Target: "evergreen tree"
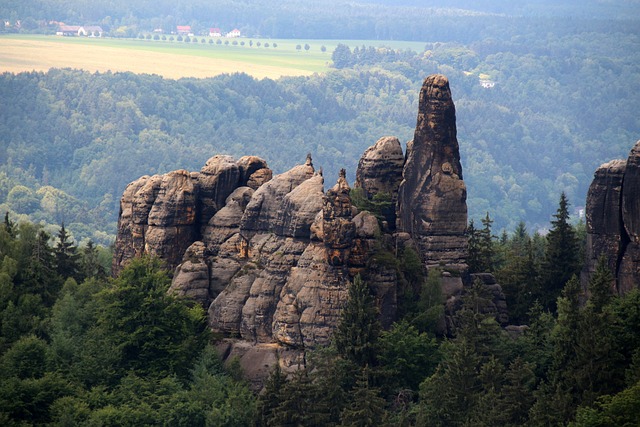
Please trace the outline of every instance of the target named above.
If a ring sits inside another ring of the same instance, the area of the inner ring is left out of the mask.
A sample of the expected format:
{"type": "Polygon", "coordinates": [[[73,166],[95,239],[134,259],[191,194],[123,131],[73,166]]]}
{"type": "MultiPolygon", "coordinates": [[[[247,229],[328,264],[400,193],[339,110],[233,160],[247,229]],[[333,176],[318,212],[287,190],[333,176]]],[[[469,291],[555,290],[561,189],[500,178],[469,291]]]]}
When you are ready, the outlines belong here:
{"type": "Polygon", "coordinates": [[[81,255],[80,270],[79,275],[83,278],[89,278],[93,277],[98,278],[105,278],[107,274],[100,262],[99,257],[98,250],[94,244],[90,239],[82,250],[81,255]]]}
{"type": "Polygon", "coordinates": [[[591,310],[597,313],[602,313],[605,306],[611,302],[613,296],[612,291],[615,285],[615,279],[608,266],[606,258],[603,254],[598,260],[595,271],[589,281],[588,288],[589,295],[588,304],[591,310]]]}
{"type": "Polygon", "coordinates": [[[349,288],[347,303],[342,311],[340,319],[334,335],[337,350],[341,357],[352,362],[361,367],[376,365],[375,355],[376,344],[381,328],[378,316],[378,310],[368,285],[358,274],[349,288]]]}
{"type": "Polygon", "coordinates": [[[79,270],[80,256],[77,251],[77,246],[71,241],[69,236],[66,231],[64,224],[62,222],[58,235],[58,241],[54,251],[56,263],[56,270],[59,275],[65,279],[71,277],[79,279],[79,270]]]}
{"type": "Polygon", "coordinates": [[[482,272],[483,266],[482,259],[481,246],[480,233],[475,227],[473,219],[469,223],[466,232],[468,239],[468,256],[467,260],[469,268],[470,273],[475,273],[482,272]]]}
{"type": "Polygon", "coordinates": [[[578,245],[574,228],[569,222],[568,201],[563,191],[561,195],[558,209],[552,224],[552,228],[547,236],[547,245],[542,270],[542,288],[539,298],[544,308],[556,312],[556,301],[564,286],[571,277],[579,272],[580,265],[578,245]]]}
{"type": "Polygon", "coordinates": [[[298,369],[293,375],[291,379],[285,382],[279,394],[280,400],[276,409],[270,413],[273,415],[268,419],[268,427],[285,426],[296,426],[318,425],[311,422],[310,413],[314,404],[313,397],[311,380],[306,369],[298,369]]]}
{"type": "Polygon", "coordinates": [[[482,219],[483,228],[479,231],[480,237],[480,256],[482,269],[481,272],[493,272],[495,265],[495,258],[496,254],[495,247],[495,238],[492,234],[492,227],[493,221],[490,217],[487,211],[485,218],[482,219]]]}
{"type": "Polygon", "coordinates": [[[385,401],[380,395],[380,389],[370,386],[368,368],[361,369],[361,374],[356,383],[356,385],[350,394],[350,404],[341,412],[341,421],[340,426],[349,427],[370,427],[383,425],[385,417],[385,401]]]}
{"type": "Polygon", "coordinates": [[[279,361],[277,361],[272,370],[270,375],[265,383],[264,390],[259,397],[258,404],[258,416],[257,425],[263,427],[274,424],[274,420],[275,416],[274,412],[277,408],[282,399],[281,393],[287,381],[286,375],[282,372],[279,361]]]}

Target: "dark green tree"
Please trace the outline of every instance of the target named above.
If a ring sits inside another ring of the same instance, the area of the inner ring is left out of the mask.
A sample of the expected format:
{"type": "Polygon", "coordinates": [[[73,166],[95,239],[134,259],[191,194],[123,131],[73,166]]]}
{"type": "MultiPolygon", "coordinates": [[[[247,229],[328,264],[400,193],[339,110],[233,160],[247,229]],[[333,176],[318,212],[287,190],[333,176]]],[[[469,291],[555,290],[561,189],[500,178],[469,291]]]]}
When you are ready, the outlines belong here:
{"type": "Polygon", "coordinates": [[[188,374],[190,362],[203,348],[208,336],[203,311],[200,306],[189,307],[186,302],[166,293],[171,282],[157,259],[142,258],[132,260],[114,281],[112,286],[101,292],[102,306],[96,327],[97,338],[111,344],[120,356],[115,372],[135,371],[140,375],[160,375],[175,374],[182,378],[188,374]]]}
{"type": "Polygon", "coordinates": [[[263,392],[259,395],[257,406],[258,418],[256,424],[263,427],[274,424],[275,414],[274,412],[277,408],[282,399],[281,393],[287,381],[287,377],[281,370],[279,361],[277,361],[272,370],[270,375],[265,383],[263,392]]]}
{"type": "Polygon", "coordinates": [[[580,266],[578,245],[574,228],[569,222],[569,204],[564,191],[561,195],[558,210],[554,215],[555,219],[551,222],[552,228],[547,236],[547,244],[542,269],[541,293],[538,297],[544,308],[556,312],[556,301],[566,283],[573,275],[578,274],[580,266]]]}
{"type": "Polygon", "coordinates": [[[66,231],[64,223],[62,223],[58,235],[58,241],[55,247],[54,252],[56,268],[57,273],[62,277],[66,279],[71,277],[79,279],[80,261],[80,255],[74,242],[70,240],[70,237],[66,231]]]}
{"type": "Polygon", "coordinates": [[[361,372],[354,388],[350,394],[350,401],[346,408],[344,408],[341,414],[341,427],[367,427],[379,425],[384,425],[386,413],[385,409],[385,401],[380,395],[380,390],[370,385],[368,368],[365,367],[361,372]]]}
{"type": "Polygon", "coordinates": [[[367,283],[363,281],[358,274],[348,289],[348,299],[342,311],[338,325],[334,334],[334,340],[339,354],[343,358],[352,362],[361,367],[376,365],[376,344],[381,328],[378,316],[378,311],[371,291],[367,283]]]}
{"type": "Polygon", "coordinates": [[[469,223],[466,232],[468,240],[468,256],[467,260],[469,267],[469,272],[474,273],[482,272],[483,266],[481,246],[481,237],[479,231],[475,227],[473,219],[469,223]]]}

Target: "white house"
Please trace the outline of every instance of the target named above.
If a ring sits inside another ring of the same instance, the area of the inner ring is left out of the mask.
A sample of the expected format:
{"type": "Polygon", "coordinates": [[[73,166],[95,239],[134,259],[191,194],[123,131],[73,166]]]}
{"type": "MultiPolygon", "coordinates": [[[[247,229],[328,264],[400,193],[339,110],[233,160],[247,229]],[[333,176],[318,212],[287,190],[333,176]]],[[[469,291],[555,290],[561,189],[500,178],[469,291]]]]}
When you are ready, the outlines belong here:
{"type": "Polygon", "coordinates": [[[241,35],[240,31],[238,29],[234,29],[226,34],[226,37],[230,38],[234,38],[242,36],[241,35]]]}
{"type": "Polygon", "coordinates": [[[220,29],[221,28],[210,28],[209,32],[209,36],[212,37],[222,37],[222,33],[220,29]]]}

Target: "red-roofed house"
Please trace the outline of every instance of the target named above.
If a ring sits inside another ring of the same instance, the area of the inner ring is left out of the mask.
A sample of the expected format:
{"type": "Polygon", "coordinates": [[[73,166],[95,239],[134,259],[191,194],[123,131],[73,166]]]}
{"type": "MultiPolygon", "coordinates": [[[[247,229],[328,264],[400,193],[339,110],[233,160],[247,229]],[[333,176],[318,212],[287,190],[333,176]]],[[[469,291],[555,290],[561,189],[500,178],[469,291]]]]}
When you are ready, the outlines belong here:
{"type": "Polygon", "coordinates": [[[222,35],[220,28],[210,28],[209,32],[209,36],[212,37],[221,37],[222,35]]]}
{"type": "Polygon", "coordinates": [[[240,36],[241,34],[239,30],[237,29],[235,29],[227,33],[226,37],[231,38],[241,37],[240,36]]]}
{"type": "Polygon", "coordinates": [[[176,27],[177,31],[177,34],[182,35],[189,35],[191,32],[191,27],[189,26],[178,26],[176,27]]]}

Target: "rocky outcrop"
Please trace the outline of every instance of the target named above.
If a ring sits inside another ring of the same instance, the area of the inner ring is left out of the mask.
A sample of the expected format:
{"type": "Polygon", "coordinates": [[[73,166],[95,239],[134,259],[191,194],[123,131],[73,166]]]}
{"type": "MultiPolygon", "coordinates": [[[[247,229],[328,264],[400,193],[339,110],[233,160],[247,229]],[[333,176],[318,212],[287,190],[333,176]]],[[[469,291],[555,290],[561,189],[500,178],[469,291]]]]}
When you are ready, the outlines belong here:
{"type": "Polygon", "coordinates": [[[356,181],[353,187],[362,189],[364,197],[370,200],[374,200],[381,197],[390,201],[389,207],[381,212],[385,220],[383,224],[384,228],[390,231],[394,231],[396,224],[396,209],[398,189],[401,182],[404,163],[404,156],[400,142],[396,137],[387,136],[379,139],[374,145],[366,150],[360,159],[356,173],[356,181]]]}
{"type": "Polygon", "coordinates": [[[614,160],[600,166],[596,171],[587,196],[586,212],[587,242],[585,265],[582,274],[582,283],[585,288],[591,275],[594,271],[600,257],[604,256],[610,269],[616,278],[611,290],[622,295],[640,285],[640,140],[632,149],[627,160],[614,160]]]}
{"type": "MultiPolygon", "coordinates": [[[[114,269],[116,274],[130,258],[147,253],[159,256],[174,273],[170,292],[197,301],[207,309],[209,325],[214,330],[252,345],[249,350],[238,344],[224,351],[231,354],[237,351],[248,361],[274,358],[271,344],[301,349],[328,343],[347,298],[349,285],[358,273],[370,285],[379,309],[382,325],[387,328],[395,320],[400,299],[398,283],[403,279],[396,256],[408,247],[419,254],[425,269],[436,266],[442,269],[443,293],[453,311],[472,279],[466,274],[466,191],[462,176],[456,136],[455,112],[446,77],[430,76],[423,85],[414,141],[408,145],[406,161],[397,137],[383,137],[364,153],[359,163],[355,186],[362,192],[352,192],[343,169],[334,185],[325,192],[323,175],[315,170],[310,154],[304,163],[274,177],[262,158],[247,156],[237,161],[228,156],[213,156],[199,172],[178,171],[151,177],[143,177],[128,186],[122,197],[114,269]],[[352,206],[356,196],[365,203],[352,206]]],[[[504,297],[490,274],[482,280],[494,297],[490,310],[504,324],[504,297]]],[[[442,333],[448,332],[443,317],[442,333]]]]}
{"type": "Polygon", "coordinates": [[[236,162],[229,156],[214,156],[208,160],[199,173],[181,170],[151,177],[145,176],[130,184],[125,190],[121,199],[117,235],[112,268],[113,274],[118,274],[128,259],[145,254],[157,256],[164,261],[169,269],[173,269],[182,261],[183,255],[189,246],[200,238],[210,219],[223,207],[228,196],[240,186],[258,186],[270,179],[271,173],[264,160],[252,156],[244,157],[236,162]]]}
{"type": "Polygon", "coordinates": [[[355,233],[355,225],[352,221],[353,211],[350,195],[350,188],[346,180],[346,172],[342,168],[337,183],[327,193],[324,197],[323,204],[323,238],[326,248],[326,258],[328,263],[333,266],[344,266],[348,261],[355,233]]]}
{"type": "Polygon", "coordinates": [[[420,93],[417,123],[413,141],[408,144],[402,179],[399,189],[397,229],[410,234],[419,249],[423,262],[428,266],[444,266],[463,272],[466,268],[467,241],[465,234],[467,223],[466,188],[463,179],[457,138],[455,110],[447,78],[441,75],[432,75],[425,79],[420,93]]]}

